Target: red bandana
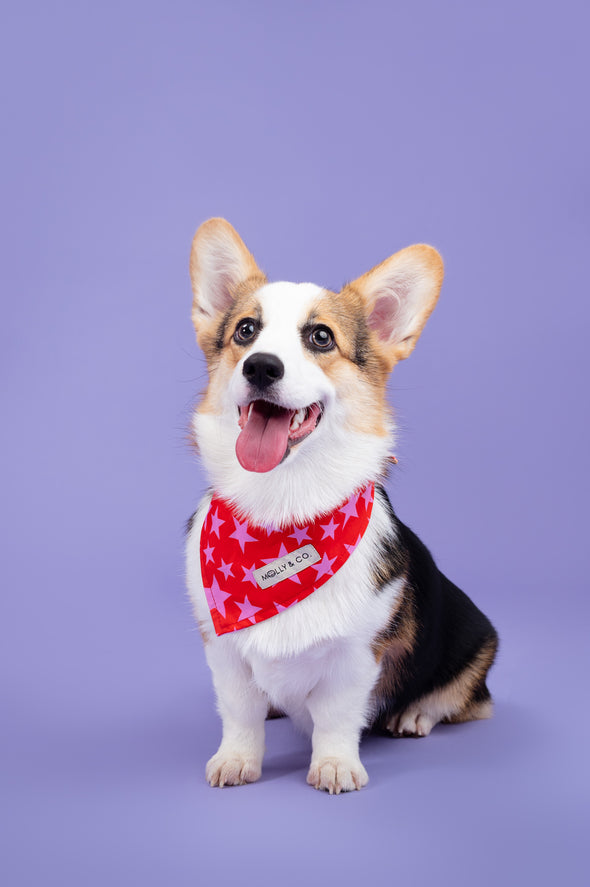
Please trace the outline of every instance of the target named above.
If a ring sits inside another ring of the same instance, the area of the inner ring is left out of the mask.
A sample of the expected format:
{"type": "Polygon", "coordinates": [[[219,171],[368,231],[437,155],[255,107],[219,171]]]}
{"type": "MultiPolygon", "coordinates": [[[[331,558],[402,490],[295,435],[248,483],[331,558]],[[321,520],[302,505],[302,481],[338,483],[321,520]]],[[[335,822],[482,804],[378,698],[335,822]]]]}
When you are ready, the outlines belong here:
{"type": "Polygon", "coordinates": [[[372,482],[334,511],[304,526],[293,524],[282,530],[266,529],[250,525],[247,520],[240,521],[234,509],[224,500],[213,497],[201,533],[201,567],[203,583],[216,633],[218,635],[245,628],[269,618],[307,597],[339,570],[359,543],[368,525],[374,501],[374,486],[372,482]]]}

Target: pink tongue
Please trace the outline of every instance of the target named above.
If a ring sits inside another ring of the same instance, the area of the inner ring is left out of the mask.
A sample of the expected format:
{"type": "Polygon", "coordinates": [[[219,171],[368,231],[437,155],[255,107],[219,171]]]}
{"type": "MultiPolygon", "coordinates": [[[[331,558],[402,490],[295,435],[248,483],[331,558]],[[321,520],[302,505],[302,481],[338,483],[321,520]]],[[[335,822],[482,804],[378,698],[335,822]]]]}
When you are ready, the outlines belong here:
{"type": "Polygon", "coordinates": [[[236,455],[242,467],[247,470],[261,473],[269,471],[276,467],[284,457],[288,445],[289,429],[293,412],[273,405],[263,401],[254,401],[251,412],[236,442],[236,455]]]}

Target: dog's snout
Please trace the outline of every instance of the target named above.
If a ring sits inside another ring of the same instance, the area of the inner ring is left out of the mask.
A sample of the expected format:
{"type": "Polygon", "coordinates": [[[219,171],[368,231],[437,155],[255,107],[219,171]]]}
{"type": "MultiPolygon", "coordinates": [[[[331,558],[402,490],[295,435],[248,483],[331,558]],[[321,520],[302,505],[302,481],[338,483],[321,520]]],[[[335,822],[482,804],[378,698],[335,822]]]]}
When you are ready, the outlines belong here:
{"type": "Polygon", "coordinates": [[[264,389],[282,378],[284,374],[284,366],[281,360],[277,356],[270,353],[259,352],[251,355],[245,361],[243,367],[243,374],[247,381],[259,389],[264,389]]]}

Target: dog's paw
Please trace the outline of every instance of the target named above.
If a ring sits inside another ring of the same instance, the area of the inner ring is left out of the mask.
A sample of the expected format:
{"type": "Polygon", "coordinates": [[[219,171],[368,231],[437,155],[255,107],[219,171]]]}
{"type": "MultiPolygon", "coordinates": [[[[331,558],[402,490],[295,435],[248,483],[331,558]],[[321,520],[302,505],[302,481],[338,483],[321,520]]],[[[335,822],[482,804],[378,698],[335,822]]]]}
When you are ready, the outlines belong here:
{"type": "Polygon", "coordinates": [[[367,784],[369,778],[363,764],[357,759],[342,759],[335,757],[331,758],[322,758],[316,761],[312,761],[307,777],[307,783],[319,790],[323,790],[333,794],[350,791],[359,790],[367,784]]]}
{"type": "Polygon", "coordinates": [[[257,781],[261,774],[261,765],[258,760],[237,754],[231,755],[217,752],[208,762],[206,766],[206,779],[210,785],[219,787],[241,785],[257,781]]]}
{"type": "Polygon", "coordinates": [[[402,714],[393,717],[387,725],[387,729],[395,736],[401,736],[424,737],[428,736],[435,725],[437,721],[427,713],[414,706],[401,713],[402,714]]]}

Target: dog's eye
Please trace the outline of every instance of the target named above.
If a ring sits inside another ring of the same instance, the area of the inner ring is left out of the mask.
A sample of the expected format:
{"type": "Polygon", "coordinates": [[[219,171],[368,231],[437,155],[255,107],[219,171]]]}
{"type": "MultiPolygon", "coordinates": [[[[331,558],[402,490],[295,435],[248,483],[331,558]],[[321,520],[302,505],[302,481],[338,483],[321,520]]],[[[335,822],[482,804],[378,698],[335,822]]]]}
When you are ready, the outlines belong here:
{"type": "Polygon", "coordinates": [[[324,351],[331,350],[335,344],[334,336],[331,330],[327,326],[321,325],[316,325],[311,331],[309,335],[309,342],[314,349],[324,351]]]}
{"type": "Polygon", "coordinates": [[[253,319],[247,318],[240,321],[237,326],[233,337],[235,342],[239,344],[243,344],[252,340],[256,335],[259,329],[258,323],[253,319]]]}

